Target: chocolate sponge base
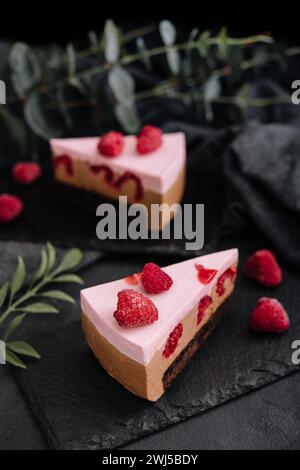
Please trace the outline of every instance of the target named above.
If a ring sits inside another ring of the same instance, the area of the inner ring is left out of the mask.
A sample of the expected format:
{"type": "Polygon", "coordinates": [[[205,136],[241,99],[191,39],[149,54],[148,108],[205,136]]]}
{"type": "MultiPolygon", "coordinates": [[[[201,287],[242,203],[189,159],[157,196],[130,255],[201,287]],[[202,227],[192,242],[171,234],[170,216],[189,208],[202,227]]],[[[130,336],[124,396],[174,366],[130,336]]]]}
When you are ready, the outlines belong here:
{"type": "Polygon", "coordinates": [[[213,316],[195,336],[183,350],[175,360],[166,371],[163,377],[163,383],[165,390],[169,387],[175,378],[176,378],[196,352],[202,347],[208,338],[219,324],[223,318],[228,312],[230,308],[231,304],[231,296],[226,299],[213,316]]]}

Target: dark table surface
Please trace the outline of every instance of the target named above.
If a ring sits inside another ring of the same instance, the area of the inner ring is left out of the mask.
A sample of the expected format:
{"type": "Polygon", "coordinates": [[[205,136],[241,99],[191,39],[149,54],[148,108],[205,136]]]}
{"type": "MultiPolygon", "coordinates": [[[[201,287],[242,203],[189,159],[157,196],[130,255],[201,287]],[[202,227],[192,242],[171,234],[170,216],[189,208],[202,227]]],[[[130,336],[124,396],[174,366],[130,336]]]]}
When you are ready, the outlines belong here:
{"type": "MultiPolygon", "coordinates": [[[[262,389],[159,432],[127,445],[124,449],[164,450],[189,449],[295,449],[299,448],[300,436],[300,373],[288,377],[262,389]]],[[[0,396],[0,449],[48,449],[35,421],[15,381],[7,367],[3,366],[0,370],[1,391],[0,396]]],[[[130,272],[134,272],[141,268],[141,261],[137,258],[132,259],[121,256],[107,256],[89,270],[85,277],[87,285],[92,284],[96,276],[100,283],[102,279],[108,280],[123,276],[130,272]]]]}

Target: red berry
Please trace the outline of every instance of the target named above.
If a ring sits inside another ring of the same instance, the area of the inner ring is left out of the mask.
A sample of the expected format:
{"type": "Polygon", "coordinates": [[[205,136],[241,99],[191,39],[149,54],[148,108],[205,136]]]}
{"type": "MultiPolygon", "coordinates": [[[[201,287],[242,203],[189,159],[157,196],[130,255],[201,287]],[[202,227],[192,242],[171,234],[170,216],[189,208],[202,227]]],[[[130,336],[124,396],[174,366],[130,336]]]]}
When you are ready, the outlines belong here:
{"type": "Polygon", "coordinates": [[[248,278],[256,280],[259,283],[264,286],[270,287],[277,286],[282,282],[282,272],[280,267],[273,253],[269,250],[260,250],[255,253],[247,259],[244,268],[244,273],[248,278]]]}
{"type": "Polygon", "coordinates": [[[276,299],[268,298],[264,297],[259,299],[257,304],[254,310],[252,311],[250,319],[250,327],[255,330],[260,332],[281,333],[289,329],[290,325],[290,321],[287,313],[281,303],[276,299]]]}
{"type": "Polygon", "coordinates": [[[0,223],[7,223],[13,220],[19,216],[22,212],[24,207],[22,200],[16,196],[11,195],[7,194],[1,194],[0,197],[0,223]]]}
{"type": "Polygon", "coordinates": [[[12,174],[13,178],[17,183],[22,184],[28,184],[32,183],[38,179],[39,179],[42,173],[42,171],[41,167],[38,163],[32,162],[19,162],[14,165],[14,166],[12,170],[12,174]]]}
{"type": "Polygon", "coordinates": [[[124,137],[122,133],[115,131],[110,131],[103,135],[102,136],[98,144],[98,149],[101,154],[108,157],[115,157],[121,154],[122,151],[124,146],[124,137]]]}
{"type": "Polygon", "coordinates": [[[182,323],[179,323],[170,334],[163,352],[163,357],[167,358],[174,352],[178,344],[179,340],[182,335],[183,331],[183,327],[182,323]]]}
{"type": "Polygon", "coordinates": [[[166,273],[157,265],[154,263],[147,263],[144,267],[143,271],[141,275],[141,279],[144,289],[149,293],[154,294],[158,294],[164,291],[169,290],[173,283],[172,278],[166,273]]]}
{"type": "Polygon", "coordinates": [[[203,284],[209,284],[213,278],[214,278],[217,273],[217,270],[211,269],[207,269],[202,265],[196,264],[196,268],[198,272],[198,277],[199,281],[203,284]]]}
{"type": "Polygon", "coordinates": [[[138,285],[140,282],[141,274],[139,273],[135,273],[131,275],[130,275],[125,278],[125,282],[130,285],[138,285]]]}
{"type": "Polygon", "coordinates": [[[216,291],[218,295],[219,296],[220,296],[224,295],[225,291],[225,282],[227,278],[230,278],[231,281],[234,282],[236,277],[237,271],[237,269],[235,268],[229,268],[221,275],[217,282],[216,291]]]}
{"type": "Polygon", "coordinates": [[[212,298],[210,296],[206,295],[200,301],[198,306],[197,325],[199,325],[202,321],[204,317],[205,312],[212,302],[212,298]]]}
{"type": "Polygon", "coordinates": [[[147,154],[152,152],[159,148],[162,144],[162,131],[158,128],[154,126],[146,125],[141,131],[138,137],[137,145],[137,149],[138,153],[143,154],[147,154]]]}
{"type": "Polygon", "coordinates": [[[158,312],[156,307],[152,301],[146,296],[132,289],[124,289],[118,293],[118,300],[117,309],[114,313],[114,316],[121,327],[132,327],[150,324],[158,320],[158,312]]]}
{"type": "Polygon", "coordinates": [[[55,157],[54,163],[57,168],[61,165],[64,167],[66,171],[69,176],[72,176],[73,174],[74,173],[72,160],[68,155],[64,154],[65,155],[62,155],[55,157]]]}

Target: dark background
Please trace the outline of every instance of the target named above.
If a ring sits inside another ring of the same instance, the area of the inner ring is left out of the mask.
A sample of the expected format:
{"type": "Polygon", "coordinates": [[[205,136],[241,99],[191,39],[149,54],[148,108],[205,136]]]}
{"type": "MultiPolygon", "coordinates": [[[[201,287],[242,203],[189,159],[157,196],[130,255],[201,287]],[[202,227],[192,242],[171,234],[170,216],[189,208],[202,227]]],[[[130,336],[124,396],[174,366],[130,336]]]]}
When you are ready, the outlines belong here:
{"type": "Polygon", "coordinates": [[[53,0],[46,2],[7,2],[1,5],[1,37],[10,40],[22,40],[37,43],[76,41],[80,43],[86,41],[87,32],[91,30],[100,31],[106,19],[110,17],[117,23],[122,25],[127,29],[136,25],[140,26],[166,18],[174,22],[179,29],[186,30],[196,26],[201,29],[209,29],[216,31],[226,24],[230,33],[237,35],[245,35],[270,31],[278,38],[292,44],[299,43],[300,2],[264,2],[255,0],[250,2],[229,1],[219,2],[209,0],[173,2],[152,0],[142,0],[138,2],[102,1],[90,1],[74,0],[70,2],[53,0]]]}

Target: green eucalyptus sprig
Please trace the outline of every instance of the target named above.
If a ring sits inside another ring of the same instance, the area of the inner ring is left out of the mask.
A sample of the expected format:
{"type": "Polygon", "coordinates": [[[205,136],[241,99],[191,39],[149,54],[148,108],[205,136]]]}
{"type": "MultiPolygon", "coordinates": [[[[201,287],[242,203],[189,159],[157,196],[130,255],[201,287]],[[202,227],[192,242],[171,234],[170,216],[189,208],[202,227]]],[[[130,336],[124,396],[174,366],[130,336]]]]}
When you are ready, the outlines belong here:
{"type": "Polygon", "coordinates": [[[41,253],[41,258],[39,266],[37,270],[26,286],[26,268],[23,258],[19,256],[17,266],[11,282],[5,282],[0,289],[0,335],[3,328],[3,333],[2,340],[5,344],[6,350],[6,361],[14,366],[22,368],[26,368],[26,366],[19,356],[27,356],[39,359],[40,355],[28,342],[12,340],[13,335],[23,322],[27,315],[38,314],[55,314],[59,313],[58,309],[48,302],[54,299],[73,303],[76,301],[61,288],[57,290],[57,285],[61,284],[70,283],[83,284],[83,280],[76,274],[72,272],[81,262],[83,258],[83,254],[78,248],[71,249],[65,253],[61,260],[57,261],[57,255],[54,246],[48,242],[41,253]]]}

